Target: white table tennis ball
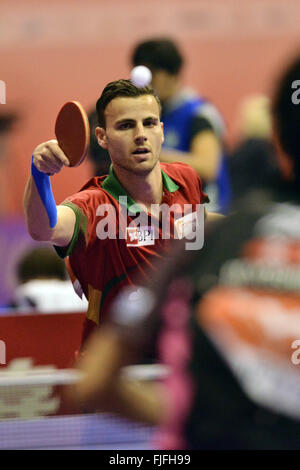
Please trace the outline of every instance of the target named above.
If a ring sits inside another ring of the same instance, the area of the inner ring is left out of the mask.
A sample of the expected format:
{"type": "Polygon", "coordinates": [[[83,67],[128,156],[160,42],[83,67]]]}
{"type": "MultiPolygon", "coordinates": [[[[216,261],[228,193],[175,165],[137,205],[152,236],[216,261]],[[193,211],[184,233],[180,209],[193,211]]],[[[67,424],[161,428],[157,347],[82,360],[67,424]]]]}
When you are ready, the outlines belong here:
{"type": "Polygon", "coordinates": [[[140,88],[148,86],[151,82],[152,78],[152,74],[150,70],[145,66],[140,65],[142,66],[137,66],[132,69],[131,74],[131,81],[136,87],[140,87],[140,88]]]}

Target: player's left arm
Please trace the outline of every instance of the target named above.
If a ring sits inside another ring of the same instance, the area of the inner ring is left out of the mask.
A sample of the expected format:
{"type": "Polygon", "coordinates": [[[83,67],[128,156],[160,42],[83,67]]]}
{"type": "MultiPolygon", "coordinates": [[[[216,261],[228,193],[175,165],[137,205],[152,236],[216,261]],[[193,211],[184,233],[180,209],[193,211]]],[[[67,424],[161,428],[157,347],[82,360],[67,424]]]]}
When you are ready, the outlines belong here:
{"type": "Polygon", "coordinates": [[[206,103],[198,109],[191,121],[189,129],[189,137],[190,139],[189,152],[180,152],[172,150],[167,150],[163,149],[161,160],[167,162],[178,162],[182,161],[190,165],[196,170],[203,180],[208,181],[212,181],[216,179],[220,164],[223,152],[223,137],[225,133],[225,125],[221,115],[215,106],[211,103],[206,103]]]}
{"type": "Polygon", "coordinates": [[[188,164],[193,167],[204,180],[209,181],[214,180],[216,177],[222,154],[222,147],[219,139],[213,130],[206,129],[196,133],[191,142],[190,152],[182,152],[174,150],[163,150],[161,156],[161,161],[166,162],[183,162],[188,164]]]}
{"type": "MultiPolygon", "coordinates": [[[[72,405],[89,411],[108,412],[118,413],[132,420],[145,422],[153,424],[159,424],[165,415],[167,409],[164,390],[161,384],[145,382],[128,378],[120,374],[122,367],[136,362],[135,360],[139,353],[141,346],[137,346],[134,336],[130,336],[130,341],[122,331],[111,325],[106,325],[91,337],[84,352],[79,359],[77,366],[83,374],[82,379],[71,386],[66,387],[65,391],[66,397],[72,405]]],[[[135,339],[139,336],[135,334],[135,339]]]]}

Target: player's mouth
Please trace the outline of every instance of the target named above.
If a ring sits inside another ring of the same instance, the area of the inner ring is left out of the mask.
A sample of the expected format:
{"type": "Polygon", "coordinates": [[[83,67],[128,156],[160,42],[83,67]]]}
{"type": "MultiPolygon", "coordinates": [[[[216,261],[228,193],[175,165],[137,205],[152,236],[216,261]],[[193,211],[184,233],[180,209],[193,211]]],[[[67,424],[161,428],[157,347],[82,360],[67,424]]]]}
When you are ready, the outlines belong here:
{"type": "Polygon", "coordinates": [[[139,162],[145,161],[149,156],[150,154],[150,150],[146,147],[137,147],[132,153],[136,158],[139,162]]]}
{"type": "Polygon", "coordinates": [[[135,149],[132,153],[135,155],[145,155],[151,152],[150,151],[147,147],[139,147],[135,149]]]}

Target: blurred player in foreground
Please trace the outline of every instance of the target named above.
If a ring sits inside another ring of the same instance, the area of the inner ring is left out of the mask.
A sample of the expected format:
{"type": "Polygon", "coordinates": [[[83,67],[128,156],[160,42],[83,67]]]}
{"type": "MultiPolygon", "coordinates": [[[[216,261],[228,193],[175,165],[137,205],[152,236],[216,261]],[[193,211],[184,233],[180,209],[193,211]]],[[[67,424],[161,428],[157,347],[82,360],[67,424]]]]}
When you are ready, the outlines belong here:
{"type": "Polygon", "coordinates": [[[73,389],[73,400],[77,403],[118,411],[129,416],[161,425],[156,446],[161,449],[300,449],[300,420],[299,403],[300,383],[299,356],[300,334],[300,211],[299,207],[300,155],[300,108],[292,101],[293,83],[300,77],[300,56],[288,68],[280,79],[273,102],[274,127],[293,170],[293,179],[275,190],[275,195],[260,193],[249,200],[241,212],[207,227],[205,245],[200,255],[185,251],[181,242],[152,284],[140,289],[138,295],[133,296],[131,290],[124,291],[114,305],[110,324],[95,336],[80,366],[87,376],[73,389]],[[155,341],[160,362],[170,367],[170,372],[163,382],[150,390],[117,374],[121,367],[142,357],[144,346],[155,341]]]}
{"type": "Polygon", "coordinates": [[[198,96],[193,90],[181,87],[181,73],[184,59],[176,43],[168,38],[152,38],[139,43],[134,49],[132,55],[132,64],[136,66],[143,65],[148,67],[152,73],[152,86],[157,92],[162,103],[162,120],[164,124],[165,138],[161,160],[165,162],[176,162],[183,161],[196,169],[204,183],[204,188],[210,199],[209,210],[225,213],[228,211],[230,203],[230,186],[226,159],[224,153],[224,142],[225,126],[222,118],[218,110],[208,99],[198,96]]]}
{"type": "MultiPolygon", "coordinates": [[[[160,102],[152,88],[137,88],[128,80],[121,80],[107,84],[97,104],[99,126],[95,130],[99,146],[108,150],[112,161],[111,173],[106,177],[92,178],[79,192],[69,197],[57,207],[57,225],[51,230],[45,209],[31,174],[25,191],[24,204],[26,219],[29,232],[34,239],[51,242],[62,257],[68,256],[73,284],[78,293],[84,293],[89,303],[83,335],[83,342],[93,328],[107,320],[110,305],[123,287],[134,283],[136,278],[149,280],[156,271],[154,264],[169,248],[170,241],[177,233],[176,225],[184,226],[186,209],[194,215],[196,210],[208,198],[203,192],[200,178],[194,169],[183,163],[169,164],[160,164],[159,159],[164,136],[162,123],[160,119],[160,102]],[[171,208],[167,213],[167,221],[171,226],[169,231],[165,230],[162,210],[171,208]],[[151,265],[152,273],[146,272],[151,265]]],[[[33,153],[33,164],[41,173],[52,174],[58,173],[64,166],[68,166],[68,160],[55,139],[37,146],[33,153]]],[[[217,217],[216,213],[207,215],[208,219],[217,217]]]]}

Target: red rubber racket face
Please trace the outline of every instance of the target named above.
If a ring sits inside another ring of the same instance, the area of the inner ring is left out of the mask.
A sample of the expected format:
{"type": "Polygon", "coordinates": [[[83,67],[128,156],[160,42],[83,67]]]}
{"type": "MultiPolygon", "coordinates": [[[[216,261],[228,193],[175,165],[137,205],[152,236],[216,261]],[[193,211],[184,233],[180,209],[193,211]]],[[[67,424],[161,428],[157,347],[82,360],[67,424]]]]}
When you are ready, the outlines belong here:
{"type": "Polygon", "coordinates": [[[79,166],[83,161],[87,153],[90,139],[90,132],[88,119],[85,111],[79,102],[71,101],[64,104],[57,116],[55,126],[55,134],[59,145],[69,160],[71,167],[79,166]]]}

